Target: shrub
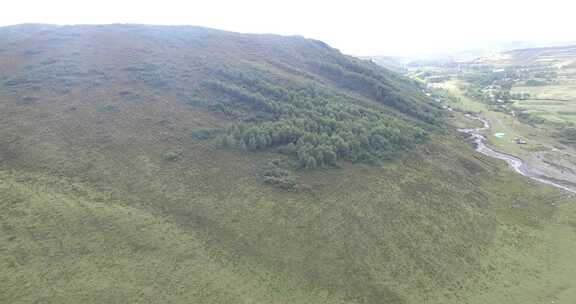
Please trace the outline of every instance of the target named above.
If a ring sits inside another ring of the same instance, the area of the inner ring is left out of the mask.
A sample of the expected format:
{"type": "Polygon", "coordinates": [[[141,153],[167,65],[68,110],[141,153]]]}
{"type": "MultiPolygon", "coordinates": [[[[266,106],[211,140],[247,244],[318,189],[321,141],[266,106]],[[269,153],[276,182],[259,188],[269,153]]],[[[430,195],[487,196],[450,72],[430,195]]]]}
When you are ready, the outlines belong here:
{"type": "Polygon", "coordinates": [[[164,152],[161,156],[161,159],[164,161],[175,161],[180,158],[181,153],[173,151],[166,151],[168,152],[164,152]]]}
{"type": "Polygon", "coordinates": [[[292,190],[296,188],[296,180],[285,167],[289,167],[289,164],[280,160],[275,160],[267,163],[260,169],[260,177],[263,183],[272,186],[286,190],[292,190]]]}
{"type": "Polygon", "coordinates": [[[120,110],[117,106],[113,105],[102,105],[97,107],[97,111],[103,113],[115,113],[120,111],[120,110]]]}
{"type": "Polygon", "coordinates": [[[275,177],[273,176],[265,176],[264,179],[264,183],[272,186],[287,190],[291,190],[295,189],[296,185],[296,182],[294,178],[290,176],[275,177]]]}
{"type": "Polygon", "coordinates": [[[214,139],[218,134],[222,133],[222,129],[214,128],[207,128],[205,129],[198,129],[191,132],[191,137],[195,139],[201,140],[214,139]]]}

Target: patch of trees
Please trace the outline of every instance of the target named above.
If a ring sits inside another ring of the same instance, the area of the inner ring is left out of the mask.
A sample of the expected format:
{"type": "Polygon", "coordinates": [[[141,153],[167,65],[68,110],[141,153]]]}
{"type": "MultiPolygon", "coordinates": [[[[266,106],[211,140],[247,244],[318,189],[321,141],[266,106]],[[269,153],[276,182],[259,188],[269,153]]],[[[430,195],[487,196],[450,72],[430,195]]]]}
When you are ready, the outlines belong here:
{"type": "Polygon", "coordinates": [[[531,94],[526,92],[520,92],[516,93],[510,93],[510,99],[519,100],[526,100],[531,98],[531,94]]]}
{"type": "Polygon", "coordinates": [[[518,84],[529,86],[540,86],[549,85],[555,83],[558,76],[556,70],[550,66],[537,66],[513,66],[496,70],[488,68],[484,69],[469,69],[461,73],[459,77],[469,83],[470,85],[466,93],[470,97],[490,103],[497,102],[507,102],[511,99],[521,100],[531,98],[527,93],[512,93],[511,89],[513,85],[518,84]]]}
{"type": "Polygon", "coordinates": [[[548,84],[548,82],[544,80],[534,79],[528,79],[530,80],[526,80],[525,83],[526,86],[543,86],[548,84]]]}
{"type": "Polygon", "coordinates": [[[445,89],[441,88],[436,88],[431,92],[431,96],[435,99],[444,100],[448,100],[454,103],[459,103],[461,102],[461,98],[457,96],[456,96],[449,91],[445,89]]]}
{"type": "Polygon", "coordinates": [[[203,140],[212,139],[214,138],[218,135],[222,133],[222,130],[217,128],[206,128],[202,129],[199,129],[192,131],[191,135],[193,139],[203,140]]]}
{"type": "Polygon", "coordinates": [[[373,69],[369,67],[351,60],[341,60],[337,63],[329,62],[317,62],[311,63],[321,74],[335,81],[338,85],[351,90],[357,91],[397,110],[431,124],[438,124],[441,113],[440,109],[428,103],[423,102],[426,98],[420,95],[420,91],[413,82],[403,79],[398,75],[391,72],[385,72],[381,69],[373,69]]]}
{"type": "Polygon", "coordinates": [[[427,139],[427,134],[422,130],[403,123],[379,122],[375,119],[358,119],[352,118],[345,121],[338,121],[333,118],[323,118],[311,116],[310,119],[293,118],[258,124],[238,124],[228,129],[215,139],[217,143],[221,147],[237,149],[244,151],[261,151],[273,148],[280,153],[294,156],[297,161],[298,167],[311,169],[322,166],[337,166],[339,160],[362,161],[374,161],[392,156],[399,151],[405,150],[427,139]]]}
{"type": "MultiPolygon", "coordinates": [[[[308,85],[286,89],[265,80],[257,79],[246,73],[238,73],[228,76],[227,81],[211,80],[206,82],[205,86],[213,97],[210,108],[219,109],[222,114],[233,113],[234,124],[230,127],[222,130],[198,130],[193,133],[193,137],[200,139],[214,138],[215,143],[220,147],[245,151],[260,151],[269,150],[291,156],[298,168],[336,167],[341,160],[371,162],[389,158],[426,140],[428,136],[424,130],[404,120],[396,118],[373,105],[364,104],[323,87],[308,85]]],[[[208,103],[197,102],[196,105],[208,103]]]]}
{"type": "Polygon", "coordinates": [[[486,71],[482,72],[475,71],[473,72],[467,72],[460,75],[460,78],[469,83],[474,84],[478,86],[487,86],[492,85],[499,81],[503,80],[506,76],[506,73],[494,73],[490,71],[486,71]]]}
{"type": "Polygon", "coordinates": [[[526,124],[532,125],[532,126],[546,122],[544,121],[546,120],[542,118],[535,115],[533,115],[527,112],[523,109],[516,109],[516,116],[518,120],[526,124]]]}
{"type": "Polygon", "coordinates": [[[295,177],[291,174],[287,167],[291,166],[286,162],[281,160],[274,160],[268,162],[261,167],[259,171],[259,177],[263,183],[274,187],[286,190],[292,190],[296,188],[296,181],[295,177]]]}

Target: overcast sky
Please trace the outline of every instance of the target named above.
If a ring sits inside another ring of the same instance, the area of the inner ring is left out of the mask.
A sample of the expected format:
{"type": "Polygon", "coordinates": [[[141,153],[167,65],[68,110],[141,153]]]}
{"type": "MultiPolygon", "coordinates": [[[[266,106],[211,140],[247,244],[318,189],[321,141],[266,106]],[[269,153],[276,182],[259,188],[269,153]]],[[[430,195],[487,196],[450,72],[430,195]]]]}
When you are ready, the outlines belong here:
{"type": "Polygon", "coordinates": [[[296,34],[324,41],[348,54],[361,55],[388,55],[434,53],[475,46],[485,42],[518,41],[576,41],[576,0],[385,0],[377,1],[355,0],[351,1],[297,0],[238,0],[234,1],[212,0],[34,0],[2,0],[0,15],[0,25],[27,23],[81,24],[122,23],[175,24],[197,25],[239,32],[261,33],[296,34]]]}

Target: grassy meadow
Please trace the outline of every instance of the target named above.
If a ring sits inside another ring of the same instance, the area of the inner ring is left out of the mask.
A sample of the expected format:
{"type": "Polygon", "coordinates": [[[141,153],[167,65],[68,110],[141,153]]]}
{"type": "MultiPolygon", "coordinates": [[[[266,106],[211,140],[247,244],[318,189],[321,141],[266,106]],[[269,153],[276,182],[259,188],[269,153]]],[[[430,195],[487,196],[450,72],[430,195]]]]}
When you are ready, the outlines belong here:
{"type": "Polygon", "coordinates": [[[514,87],[514,92],[525,92],[530,94],[533,99],[515,101],[514,106],[527,111],[527,113],[543,118],[549,122],[558,124],[569,123],[576,123],[576,86],[572,85],[553,85],[549,86],[523,87],[514,87]]]}

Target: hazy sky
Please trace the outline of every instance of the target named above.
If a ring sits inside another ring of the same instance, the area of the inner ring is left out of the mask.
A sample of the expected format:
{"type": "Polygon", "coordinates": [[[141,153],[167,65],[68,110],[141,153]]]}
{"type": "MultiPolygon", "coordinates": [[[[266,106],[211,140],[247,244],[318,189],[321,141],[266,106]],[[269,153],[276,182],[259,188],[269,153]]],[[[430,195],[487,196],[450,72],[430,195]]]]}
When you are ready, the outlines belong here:
{"type": "Polygon", "coordinates": [[[297,0],[272,1],[250,0],[225,1],[219,0],[37,0],[3,0],[0,12],[0,25],[23,23],[54,23],[58,24],[107,23],[191,24],[240,32],[260,33],[296,34],[325,41],[346,53],[358,55],[434,53],[478,44],[484,42],[529,40],[534,41],[576,41],[576,1],[572,0],[407,0],[370,1],[362,0],[345,1],[297,0]]]}

